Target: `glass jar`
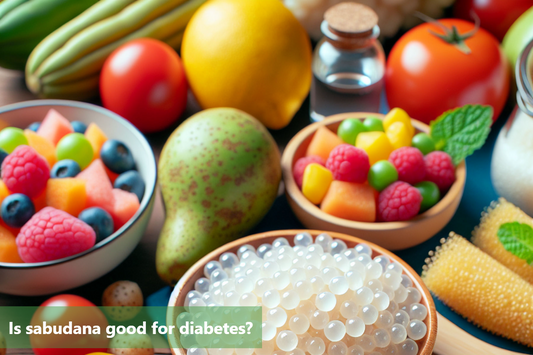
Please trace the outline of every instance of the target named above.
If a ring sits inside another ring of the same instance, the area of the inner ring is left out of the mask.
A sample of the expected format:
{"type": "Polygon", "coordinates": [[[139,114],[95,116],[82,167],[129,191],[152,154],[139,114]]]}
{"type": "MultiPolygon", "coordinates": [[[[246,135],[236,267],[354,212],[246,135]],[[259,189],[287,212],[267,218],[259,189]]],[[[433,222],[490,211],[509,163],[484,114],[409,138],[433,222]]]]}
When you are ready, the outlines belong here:
{"type": "MultiPolygon", "coordinates": [[[[311,121],[318,121],[329,115],[348,112],[379,112],[381,94],[385,69],[385,55],[378,38],[380,30],[377,24],[377,15],[369,8],[358,12],[370,11],[374,14],[376,21],[370,28],[360,32],[346,32],[335,30],[335,24],[329,23],[327,18],[321,23],[321,30],[324,36],[315,49],[312,66],[313,72],[313,82],[311,92],[311,121]]],[[[355,13],[353,22],[358,20],[355,13]]]]}
{"type": "Polygon", "coordinates": [[[516,63],[517,101],[517,106],[500,132],[495,145],[492,158],[491,171],[492,182],[497,193],[520,208],[529,215],[533,217],[533,79],[533,41],[531,41],[523,51],[516,63]]]}

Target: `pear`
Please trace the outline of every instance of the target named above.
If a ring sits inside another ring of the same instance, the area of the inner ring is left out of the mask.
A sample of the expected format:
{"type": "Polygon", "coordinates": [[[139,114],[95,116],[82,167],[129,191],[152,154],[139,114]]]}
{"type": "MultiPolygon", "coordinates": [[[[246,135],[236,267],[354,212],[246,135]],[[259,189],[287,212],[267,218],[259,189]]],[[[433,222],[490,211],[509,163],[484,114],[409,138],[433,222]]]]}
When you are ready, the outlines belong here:
{"type": "Polygon", "coordinates": [[[158,167],[159,181],[165,206],[165,221],[158,242],[156,257],[157,272],[163,280],[173,285],[199,259],[220,246],[243,236],[265,216],[276,198],[281,177],[280,156],[276,143],[265,127],[256,119],[241,110],[227,108],[216,108],[202,111],[183,122],[171,135],[163,148],[158,167]]]}

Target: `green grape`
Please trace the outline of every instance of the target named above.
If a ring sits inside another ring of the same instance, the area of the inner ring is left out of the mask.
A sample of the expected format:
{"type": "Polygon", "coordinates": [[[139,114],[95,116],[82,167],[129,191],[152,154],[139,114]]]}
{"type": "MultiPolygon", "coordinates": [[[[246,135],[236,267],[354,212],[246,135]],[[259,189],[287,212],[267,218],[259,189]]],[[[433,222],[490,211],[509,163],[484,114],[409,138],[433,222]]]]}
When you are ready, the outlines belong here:
{"type": "Polygon", "coordinates": [[[375,117],[369,117],[364,120],[363,124],[365,127],[367,132],[368,131],[380,131],[384,132],[383,124],[381,120],[375,117]]]}
{"type": "Polygon", "coordinates": [[[20,145],[29,145],[28,141],[22,129],[13,127],[8,127],[0,131],[0,148],[1,148],[8,153],[12,153],[14,149],[20,145]]]}
{"type": "Polygon", "coordinates": [[[372,165],[369,171],[368,177],[368,181],[371,186],[377,190],[381,191],[394,182],[398,180],[398,173],[396,169],[393,164],[386,160],[381,160],[372,165]]]}
{"type": "Polygon", "coordinates": [[[420,212],[424,212],[436,204],[440,199],[440,192],[438,187],[435,183],[428,181],[424,181],[414,185],[420,192],[422,196],[422,200],[420,210],[420,212]]]}
{"type": "Polygon", "coordinates": [[[363,124],[359,119],[353,118],[349,118],[342,121],[337,130],[337,134],[344,142],[349,144],[354,145],[358,134],[361,132],[367,131],[366,130],[363,124]]]}
{"type": "Polygon", "coordinates": [[[70,159],[76,161],[79,165],[82,170],[86,168],[92,161],[94,152],[92,146],[83,134],[79,133],[72,133],[63,137],[58,143],[56,149],[56,156],[58,161],[66,159],[70,159]]]}
{"type": "Polygon", "coordinates": [[[422,153],[424,155],[426,155],[431,152],[435,150],[435,144],[433,140],[428,134],[424,133],[417,133],[412,139],[412,146],[419,149],[422,153]]]}

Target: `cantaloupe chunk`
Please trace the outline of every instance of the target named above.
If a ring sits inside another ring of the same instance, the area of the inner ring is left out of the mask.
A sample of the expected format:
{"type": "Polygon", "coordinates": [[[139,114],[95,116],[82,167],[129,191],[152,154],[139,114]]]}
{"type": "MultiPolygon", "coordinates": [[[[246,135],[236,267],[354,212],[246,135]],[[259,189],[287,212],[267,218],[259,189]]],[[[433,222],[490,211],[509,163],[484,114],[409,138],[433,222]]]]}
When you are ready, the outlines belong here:
{"type": "Polygon", "coordinates": [[[10,193],[5,184],[2,179],[1,181],[0,179],[0,205],[7,196],[11,194],[10,193]]]}
{"type": "Polygon", "coordinates": [[[0,131],[3,130],[3,129],[11,126],[8,122],[5,121],[0,119],[0,131]]]}
{"type": "Polygon", "coordinates": [[[44,189],[38,196],[32,199],[35,209],[36,212],[40,211],[42,209],[47,206],[47,189],[44,189]]]}
{"type": "Polygon", "coordinates": [[[101,148],[108,138],[102,130],[94,123],[90,123],[84,135],[91,144],[93,148],[94,154],[94,159],[98,159],[100,156],[100,152],[101,148]]]}
{"type": "Polygon", "coordinates": [[[325,127],[319,127],[315,133],[307,149],[306,156],[317,155],[321,157],[326,161],[329,156],[330,152],[337,146],[344,143],[337,135],[325,127]]]}
{"type": "Polygon", "coordinates": [[[77,178],[85,180],[86,184],[85,186],[86,190],[86,207],[98,207],[102,208],[108,212],[112,211],[114,207],[113,187],[106,172],[104,164],[100,159],[96,159],[83,171],[75,177],[77,178]]]}
{"type": "Polygon", "coordinates": [[[129,192],[119,189],[113,189],[112,193],[114,197],[114,206],[112,211],[109,211],[113,219],[115,231],[122,227],[125,223],[129,221],[137,211],[139,209],[140,205],[138,198],[134,193],[129,192]]]}
{"type": "Polygon", "coordinates": [[[41,136],[34,132],[28,129],[27,128],[24,132],[30,146],[48,162],[50,168],[52,168],[57,161],[55,151],[55,147],[50,140],[46,138],[41,136]]]}
{"type": "Polygon", "coordinates": [[[375,191],[370,185],[364,184],[354,183],[339,181],[333,181],[330,186],[328,191],[322,202],[320,207],[324,212],[337,217],[356,221],[367,222],[375,222],[376,218],[376,208],[375,191]]]}
{"type": "Polygon", "coordinates": [[[16,242],[16,237],[7,229],[1,226],[0,227],[0,262],[11,263],[23,263],[23,262],[18,253],[16,242]]]}
{"type": "Polygon", "coordinates": [[[87,197],[86,192],[86,180],[79,178],[61,178],[59,179],[49,179],[47,185],[47,190],[46,201],[47,205],[66,212],[75,217],[79,215],[81,211],[85,209],[87,197]]]}
{"type": "Polygon", "coordinates": [[[38,130],[37,129],[37,134],[50,140],[55,146],[63,136],[73,132],[73,128],[72,128],[70,123],[67,119],[54,109],[50,109],[41,124],[38,130]]]}
{"type": "Polygon", "coordinates": [[[363,149],[368,155],[371,166],[380,160],[388,160],[389,156],[394,149],[389,140],[387,136],[384,132],[370,131],[372,132],[362,132],[357,136],[356,141],[356,147],[363,149]]]}

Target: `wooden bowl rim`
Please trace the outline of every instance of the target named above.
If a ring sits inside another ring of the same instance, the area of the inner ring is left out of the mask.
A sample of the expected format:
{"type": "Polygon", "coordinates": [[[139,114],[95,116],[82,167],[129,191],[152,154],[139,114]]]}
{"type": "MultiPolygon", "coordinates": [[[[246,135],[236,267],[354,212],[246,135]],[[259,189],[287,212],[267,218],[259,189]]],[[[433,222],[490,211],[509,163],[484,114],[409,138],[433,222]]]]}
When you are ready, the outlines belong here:
{"type": "MultiPolygon", "coordinates": [[[[457,196],[462,194],[466,180],[466,165],[464,159],[456,168],[456,180],[452,185],[444,197],[434,206],[423,213],[408,221],[386,222],[363,222],[353,221],[333,216],[324,212],[317,206],[312,203],[306,198],[298,187],[294,179],[292,170],[293,166],[293,158],[297,150],[304,140],[313,134],[319,127],[331,125],[348,118],[365,118],[370,116],[382,119],[386,116],[382,114],[362,112],[344,113],[327,117],[322,121],[311,124],[300,131],[290,140],[284,151],[281,159],[281,163],[286,193],[307,213],[317,219],[348,228],[363,230],[386,231],[406,228],[412,224],[425,220],[431,219],[437,216],[453,203],[457,196]]],[[[411,119],[413,126],[420,131],[427,133],[430,127],[424,123],[414,119],[411,119]]]]}
{"type": "MultiPolygon", "coordinates": [[[[216,249],[205,256],[195,263],[182,277],[173,290],[170,297],[168,307],[183,305],[186,294],[180,291],[184,290],[189,291],[193,289],[195,280],[192,280],[195,274],[207,264],[210,260],[217,260],[220,255],[231,250],[236,250],[243,245],[269,238],[294,236],[299,233],[304,232],[308,232],[314,237],[322,233],[327,233],[333,238],[339,239],[355,244],[364,243],[370,246],[373,251],[381,255],[386,255],[391,259],[401,264],[405,272],[413,282],[414,286],[421,292],[423,301],[428,305],[428,314],[426,323],[428,327],[423,346],[419,346],[419,351],[417,355],[430,355],[436,342],[438,322],[436,308],[432,296],[419,275],[414,271],[410,265],[390,251],[371,242],[352,236],[342,233],[326,231],[301,229],[302,230],[287,229],[289,230],[279,230],[260,233],[241,238],[226,244],[216,249]]],[[[173,355],[185,355],[186,353],[182,348],[175,348],[179,351],[175,352],[172,342],[169,337],[170,347],[173,355]]],[[[167,315],[167,324],[172,324],[173,320],[170,311],[167,315]]],[[[288,240],[291,244],[293,240],[288,240]]]]}

